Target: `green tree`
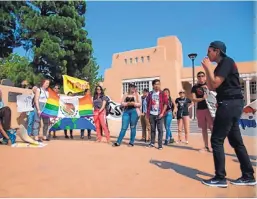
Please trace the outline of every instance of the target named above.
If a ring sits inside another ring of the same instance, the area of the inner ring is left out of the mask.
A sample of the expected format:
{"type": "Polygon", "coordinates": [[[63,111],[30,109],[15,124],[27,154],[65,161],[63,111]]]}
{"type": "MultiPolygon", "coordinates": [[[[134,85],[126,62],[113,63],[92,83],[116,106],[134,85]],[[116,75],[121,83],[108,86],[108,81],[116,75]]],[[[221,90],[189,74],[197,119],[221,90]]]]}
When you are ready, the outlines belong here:
{"type": "Polygon", "coordinates": [[[16,54],[12,54],[7,57],[8,58],[2,59],[0,61],[0,79],[9,79],[16,85],[14,86],[20,87],[23,80],[26,80],[32,85],[38,84],[43,77],[39,74],[40,75],[35,75],[28,59],[24,57],[22,57],[16,54]]]}
{"type": "Polygon", "coordinates": [[[13,48],[20,46],[21,44],[20,36],[21,30],[18,22],[21,14],[19,8],[26,3],[23,1],[0,1],[0,58],[8,57],[13,51],[13,48]]]}
{"type": "Polygon", "coordinates": [[[91,58],[87,65],[82,69],[82,73],[80,74],[76,74],[78,78],[84,79],[89,82],[90,88],[91,93],[93,93],[96,85],[102,80],[102,77],[98,77],[99,74],[98,71],[100,67],[99,66],[97,63],[95,58],[91,58]]]}
{"type": "Polygon", "coordinates": [[[23,34],[23,38],[26,42],[27,49],[33,49],[34,57],[32,64],[35,73],[42,72],[53,77],[56,83],[62,83],[62,75],[65,74],[72,76],[76,76],[76,74],[81,74],[84,67],[89,61],[92,55],[92,44],[91,40],[87,38],[87,32],[85,29],[85,21],[86,5],[85,1],[31,1],[21,8],[23,13],[21,21],[22,28],[24,29],[23,34]]]}

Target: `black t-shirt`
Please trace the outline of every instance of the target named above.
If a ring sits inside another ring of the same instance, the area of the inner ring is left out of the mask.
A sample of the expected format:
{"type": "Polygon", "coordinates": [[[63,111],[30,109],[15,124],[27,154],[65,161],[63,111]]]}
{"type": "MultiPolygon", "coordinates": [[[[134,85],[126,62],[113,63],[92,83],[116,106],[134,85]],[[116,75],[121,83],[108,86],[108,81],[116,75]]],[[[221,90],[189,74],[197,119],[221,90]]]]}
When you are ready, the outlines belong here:
{"type": "Polygon", "coordinates": [[[217,97],[216,95],[217,100],[229,99],[234,97],[237,98],[243,98],[242,92],[241,91],[241,87],[239,79],[239,73],[236,64],[232,58],[228,57],[224,57],[218,64],[214,71],[214,75],[223,77],[224,79],[223,83],[217,88],[216,87],[217,97]]]}
{"type": "Polygon", "coordinates": [[[190,105],[191,101],[191,100],[187,98],[177,98],[175,101],[175,102],[178,106],[177,105],[178,109],[178,113],[181,113],[182,112],[184,116],[189,115],[188,106],[189,103],[190,105]]]}
{"type": "MultiPolygon", "coordinates": [[[[191,92],[191,93],[195,93],[197,99],[198,98],[203,98],[204,95],[206,91],[205,91],[206,89],[202,87],[205,85],[206,85],[206,83],[204,84],[197,84],[192,87],[191,92]]],[[[206,101],[204,99],[203,101],[197,102],[197,109],[199,110],[203,110],[208,108],[207,105],[206,101]]]]}

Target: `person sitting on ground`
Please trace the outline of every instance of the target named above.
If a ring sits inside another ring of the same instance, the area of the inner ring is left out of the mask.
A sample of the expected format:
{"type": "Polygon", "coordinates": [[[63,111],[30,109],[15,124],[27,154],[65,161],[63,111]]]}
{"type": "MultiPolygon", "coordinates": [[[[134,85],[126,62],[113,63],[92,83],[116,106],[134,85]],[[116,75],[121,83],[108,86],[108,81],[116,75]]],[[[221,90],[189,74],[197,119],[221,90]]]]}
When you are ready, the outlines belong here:
{"type": "MultiPolygon", "coordinates": [[[[7,131],[12,130],[11,127],[11,109],[7,106],[5,106],[3,101],[2,98],[2,93],[0,89],[0,134],[7,140],[7,144],[10,145],[12,144],[12,142],[7,132],[7,131]]],[[[17,127],[16,130],[18,129],[17,127]]]]}

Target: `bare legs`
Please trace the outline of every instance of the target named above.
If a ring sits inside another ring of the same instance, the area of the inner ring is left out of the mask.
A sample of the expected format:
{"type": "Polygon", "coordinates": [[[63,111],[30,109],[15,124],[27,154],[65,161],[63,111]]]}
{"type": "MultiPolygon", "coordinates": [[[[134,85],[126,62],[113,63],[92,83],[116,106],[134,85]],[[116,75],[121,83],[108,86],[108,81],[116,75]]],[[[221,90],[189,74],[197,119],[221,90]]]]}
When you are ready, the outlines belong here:
{"type": "Polygon", "coordinates": [[[190,130],[190,121],[189,116],[183,116],[182,118],[177,120],[178,126],[178,142],[181,142],[182,141],[181,136],[183,127],[184,125],[185,135],[185,142],[188,143],[188,141],[190,130]]]}

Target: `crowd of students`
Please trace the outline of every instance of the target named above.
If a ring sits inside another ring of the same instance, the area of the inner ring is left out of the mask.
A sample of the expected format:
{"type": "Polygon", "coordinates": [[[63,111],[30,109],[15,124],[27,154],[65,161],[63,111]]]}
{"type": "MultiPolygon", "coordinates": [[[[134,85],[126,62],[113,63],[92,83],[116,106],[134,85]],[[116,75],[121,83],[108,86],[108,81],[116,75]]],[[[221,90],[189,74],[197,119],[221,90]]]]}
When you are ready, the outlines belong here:
{"type": "MultiPolygon", "coordinates": [[[[137,92],[135,83],[130,83],[128,93],[124,94],[121,104],[123,108],[122,123],[121,130],[117,140],[112,146],[120,146],[123,138],[124,137],[129,125],[131,130],[129,146],[134,146],[134,142],[135,140],[137,123],[140,117],[142,129],[142,141],[149,142],[148,147],[155,147],[156,127],[158,132],[158,149],[163,149],[163,145],[167,145],[175,142],[189,144],[190,125],[189,110],[193,105],[193,102],[187,97],[185,91],[181,90],[179,93],[179,97],[175,99],[171,97],[170,90],[167,88],[161,89],[161,83],[159,79],[152,80],[153,91],[149,91],[148,89],[144,89],[141,98],[137,92]],[[174,138],[171,129],[172,118],[177,118],[178,132],[178,137],[176,142],[174,138]],[[182,142],[182,132],[184,126],[185,138],[182,142]],[[164,131],[163,126],[166,132],[165,138],[163,143],[163,133],[164,131]]],[[[197,115],[201,118],[198,122],[199,127],[203,129],[203,134],[205,145],[204,149],[209,151],[208,144],[208,140],[206,142],[206,136],[208,138],[207,130],[204,125],[207,122],[208,126],[212,126],[212,119],[206,103],[206,88],[205,72],[199,72],[197,76],[198,78],[198,82],[192,89],[193,100],[199,104],[198,106],[197,115]],[[202,110],[201,104],[207,109],[202,113],[201,108],[202,110]],[[211,119],[206,121],[205,118],[211,119]]]]}
{"type": "MultiPolygon", "coordinates": [[[[148,147],[154,147],[156,134],[156,126],[158,131],[158,149],[162,149],[163,145],[167,145],[175,142],[182,143],[182,138],[181,134],[184,125],[185,135],[184,143],[188,144],[190,127],[189,109],[191,108],[193,104],[191,100],[186,97],[184,89],[179,92],[179,97],[175,99],[171,97],[169,88],[161,89],[161,81],[158,79],[152,81],[153,91],[149,92],[147,88],[143,90],[142,96],[137,92],[136,83],[130,83],[128,93],[125,93],[121,101],[121,109],[123,110],[121,128],[117,141],[112,146],[120,146],[129,126],[131,132],[129,146],[134,146],[137,124],[140,118],[142,129],[142,141],[149,142],[148,147]],[[171,131],[172,118],[177,118],[178,130],[178,138],[176,142],[171,131]],[[166,134],[163,142],[163,135],[164,129],[165,128],[166,134]]],[[[43,80],[39,87],[33,86],[32,91],[34,96],[32,105],[35,109],[27,113],[28,126],[27,127],[28,135],[32,137],[38,142],[48,141],[52,138],[58,138],[55,131],[49,132],[50,119],[41,114],[49,96],[48,89],[50,85],[50,80],[43,80]],[[41,119],[43,124],[43,135],[39,135],[40,131],[40,127],[41,119]]],[[[106,108],[109,98],[105,96],[103,88],[99,85],[97,85],[92,97],[94,110],[93,118],[96,128],[96,141],[101,142],[104,131],[108,144],[110,142],[110,131],[109,131],[106,117],[108,109],[106,108]]],[[[198,102],[199,113],[198,117],[203,119],[198,121],[199,123],[199,127],[203,128],[203,134],[205,145],[205,149],[209,151],[208,145],[207,130],[204,126],[206,117],[209,118],[208,122],[208,126],[212,126],[212,118],[208,115],[209,113],[206,105],[204,91],[206,88],[203,71],[198,74],[198,84],[192,88],[193,98],[194,101],[198,102]],[[203,94],[203,98],[199,98],[199,93],[203,94]],[[203,114],[202,108],[206,108],[203,114]],[[203,90],[200,93],[199,88],[203,90]]],[[[0,115],[3,111],[7,117],[9,111],[11,113],[1,100],[0,106],[0,115]]],[[[73,130],[69,130],[69,136],[68,134],[68,130],[64,130],[64,137],[67,139],[73,139],[73,130]]],[[[59,85],[54,85],[53,89],[59,96],[60,92],[60,88],[59,85]]],[[[85,128],[80,131],[80,138],[84,139],[85,128]]],[[[91,130],[87,129],[87,135],[88,139],[91,139],[91,130]]],[[[84,95],[91,95],[89,89],[85,89],[84,95]]],[[[3,129],[10,129],[10,124],[9,123],[3,129]]],[[[4,137],[8,139],[8,135],[1,131],[4,137]]],[[[68,93],[67,96],[72,96],[72,93],[68,93]]]]}

